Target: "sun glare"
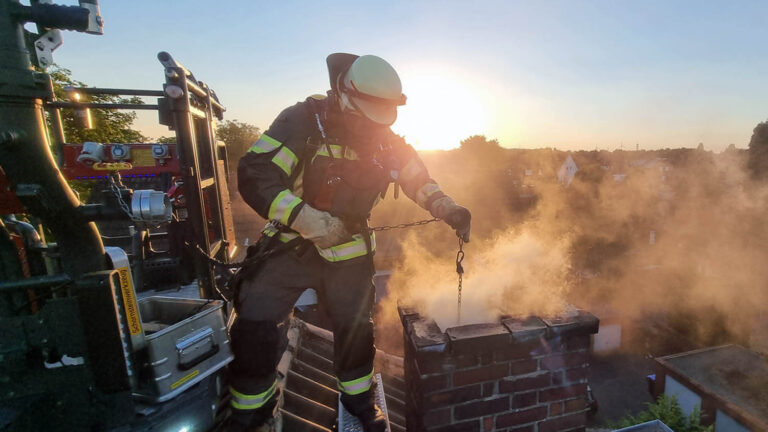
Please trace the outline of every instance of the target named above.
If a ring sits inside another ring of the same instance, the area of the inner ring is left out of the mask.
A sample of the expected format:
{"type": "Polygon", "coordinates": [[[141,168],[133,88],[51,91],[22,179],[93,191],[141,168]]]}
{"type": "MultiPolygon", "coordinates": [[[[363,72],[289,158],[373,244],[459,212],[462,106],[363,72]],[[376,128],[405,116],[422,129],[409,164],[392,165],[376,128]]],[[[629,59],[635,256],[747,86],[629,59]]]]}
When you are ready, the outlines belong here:
{"type": "Polygon", "coordinates": [[[437,71],[433,72],[415,71],[411,74],[403,74],[403,91],[408,96],[407,105],[399,107],[398,118],[392,129],[402,136],[418,150],[446,150],[458,147],[461,140],[473,134],[484,134],[487,126],[486,112],[477,94],[470,89],[465,80],[437,71]]]}

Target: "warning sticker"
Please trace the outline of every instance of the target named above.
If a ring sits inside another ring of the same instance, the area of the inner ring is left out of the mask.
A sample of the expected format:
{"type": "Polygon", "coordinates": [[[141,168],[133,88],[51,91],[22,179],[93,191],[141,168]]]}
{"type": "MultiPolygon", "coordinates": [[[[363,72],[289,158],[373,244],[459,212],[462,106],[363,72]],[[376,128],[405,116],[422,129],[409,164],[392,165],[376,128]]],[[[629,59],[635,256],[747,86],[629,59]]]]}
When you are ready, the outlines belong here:
{"type": "Polygon", "coordinates": [[[131,154],[134,166],[145,167],[155,167],[155,159],[153,156],[152,149],[133,149],[131,154]]]}
{"type": "Polygon", "coordinates": [[[198,375],[199,375],[200,371],[198,368],[190,373],[173,383],[170,386],[172,390],[186,383],[198,375]]]}
{"type": "Polygon", "coordinates": [[[131,278],[128,267],[122,267],[118,269],[123,303],[130,334],[134,336],[141,333],[142,329],[138,311],[138,307],[135,296],[131,278]]]}

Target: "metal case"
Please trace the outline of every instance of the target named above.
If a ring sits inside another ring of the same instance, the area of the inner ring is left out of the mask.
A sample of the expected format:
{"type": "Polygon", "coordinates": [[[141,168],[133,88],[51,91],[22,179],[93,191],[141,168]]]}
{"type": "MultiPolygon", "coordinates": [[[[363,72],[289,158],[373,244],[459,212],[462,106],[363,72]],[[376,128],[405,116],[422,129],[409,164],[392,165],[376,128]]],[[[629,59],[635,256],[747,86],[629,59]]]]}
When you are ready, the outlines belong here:
{"type": "Polygon", "coordinates": [[[223,306],[224,302],[218,300],[192,299],[154,296],[139,300],[139,307],[146,335],[146,349],[140,361],[141,367],[138,389],[133,393],[138,399],[157,403],[169,400],[223,367],[233,359],[227,335],[223,306]]]}

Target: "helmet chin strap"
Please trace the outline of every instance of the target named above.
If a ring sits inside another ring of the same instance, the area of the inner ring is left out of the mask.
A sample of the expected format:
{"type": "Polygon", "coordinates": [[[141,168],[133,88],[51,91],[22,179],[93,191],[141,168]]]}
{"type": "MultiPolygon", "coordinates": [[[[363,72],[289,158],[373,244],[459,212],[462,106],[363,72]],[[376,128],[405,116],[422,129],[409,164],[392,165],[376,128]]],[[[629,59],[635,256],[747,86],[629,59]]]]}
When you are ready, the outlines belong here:
{"type": "Polygon", "coordinates": [[[347,114],[361,116],[363,115],[357,108],[347,94],[343,92],[340,92],[339,97],[339,106],[342,113],[347,114]]]}
{"type": "Polygon", "coordinates": [[[377,123],[370,119],[365,115],[363,110],[358,107],[348,92],[343,90],[346,88],[343,84],[342,74],[337,78],[338,98],[338,105],[342,114],[347,115],[353,115],[362,118],[360,119],[371,123],[370,127],[375,129],[379,127],[384,128],[392,125],[384,125],[377,123]]]}
{"type": "MultiPolygon", "coordinates": [[[[375,122],[366,117],[363,112],[354,102],[348,93],[342,90],[344,86],[336,86],[340,89],[337,94],[338,107],[342,116],[345,129],[354,135],[362,137],[372,137],[382,130],[388,128],[388,125],[382,125],[375,122]]],[[[342,79],[341,74],[337,79],[337,83],[340,84],[342,79]]]]}

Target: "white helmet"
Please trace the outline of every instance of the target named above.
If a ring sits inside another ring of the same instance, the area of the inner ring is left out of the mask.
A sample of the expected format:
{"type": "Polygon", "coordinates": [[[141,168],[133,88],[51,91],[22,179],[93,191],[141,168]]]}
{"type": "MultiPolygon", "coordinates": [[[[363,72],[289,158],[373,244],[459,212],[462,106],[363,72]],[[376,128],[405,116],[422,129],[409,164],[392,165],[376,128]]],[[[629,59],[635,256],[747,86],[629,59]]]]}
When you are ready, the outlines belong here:
{"type": "MultiPolygon", "coordinates": [[[[404,105],[406,100],[398,74],[391,65],[381,58],[373,55],[366,55],[355,58],[344,74],[338,73],[334,88],[338,91],[343,109],[359,113],[375,123],[387,126],[393,124],[397,117],[397,106],[404,105]]],[[[329,58],[329,65],[332,56],[338,55],[333,53],[329,58]]]]}

